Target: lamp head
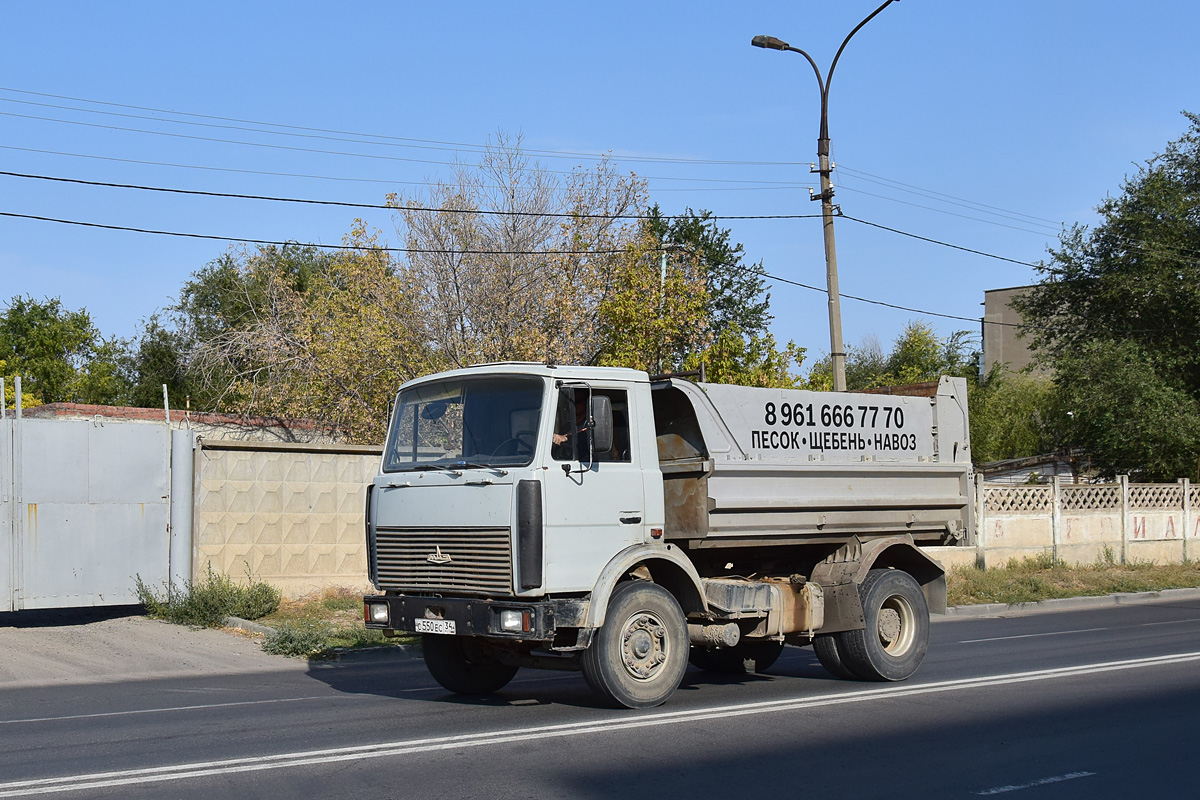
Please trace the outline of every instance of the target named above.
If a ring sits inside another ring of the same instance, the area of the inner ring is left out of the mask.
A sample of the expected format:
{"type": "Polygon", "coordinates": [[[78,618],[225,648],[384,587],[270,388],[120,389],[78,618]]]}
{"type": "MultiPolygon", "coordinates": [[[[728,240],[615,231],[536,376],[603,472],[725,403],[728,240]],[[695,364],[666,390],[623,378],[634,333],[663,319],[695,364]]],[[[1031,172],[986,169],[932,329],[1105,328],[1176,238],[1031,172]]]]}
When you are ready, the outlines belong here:
{"type": "Polygon", "coordinates": [[[785,42],[775,37],[759,35],[752,38],[752,45],[757,47],[782,51],[790,49],[790,46],[785,42]]]}

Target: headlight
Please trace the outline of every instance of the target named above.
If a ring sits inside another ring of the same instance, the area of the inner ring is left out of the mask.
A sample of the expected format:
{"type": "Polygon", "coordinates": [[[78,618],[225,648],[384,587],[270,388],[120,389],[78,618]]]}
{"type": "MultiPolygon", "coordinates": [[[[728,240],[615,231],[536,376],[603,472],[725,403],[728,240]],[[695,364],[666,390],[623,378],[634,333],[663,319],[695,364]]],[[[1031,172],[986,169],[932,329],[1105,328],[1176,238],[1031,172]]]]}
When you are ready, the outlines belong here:
{"type": "Polygon", "coordinates": [[[367,614],[370,622],[385,625],[389,623],[389,616],[387,604],[379,603],[369,603],[367,606],[367,614]]]}
{"type": "Polygon", "coordinates": [[[529,631],[529,612],[518,610],[500,610],[500,629],[507,632],[525,632],[529,631]]]}

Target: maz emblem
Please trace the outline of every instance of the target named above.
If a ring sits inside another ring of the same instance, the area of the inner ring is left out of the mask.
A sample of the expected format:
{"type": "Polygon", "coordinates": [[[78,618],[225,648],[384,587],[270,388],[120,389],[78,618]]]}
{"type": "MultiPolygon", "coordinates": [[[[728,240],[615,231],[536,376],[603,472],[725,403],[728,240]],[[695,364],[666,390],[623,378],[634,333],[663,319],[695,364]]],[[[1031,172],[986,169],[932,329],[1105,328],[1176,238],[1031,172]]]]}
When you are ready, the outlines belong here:
{"type": "Polygon", "coordinates": [[[429,554],[426,560],[431,563],[436,564],[443,564],[451,562],[452,558],[450,555],[442,553],[440,549],[440,545],[437,545],[435,554],[429,554]]]}

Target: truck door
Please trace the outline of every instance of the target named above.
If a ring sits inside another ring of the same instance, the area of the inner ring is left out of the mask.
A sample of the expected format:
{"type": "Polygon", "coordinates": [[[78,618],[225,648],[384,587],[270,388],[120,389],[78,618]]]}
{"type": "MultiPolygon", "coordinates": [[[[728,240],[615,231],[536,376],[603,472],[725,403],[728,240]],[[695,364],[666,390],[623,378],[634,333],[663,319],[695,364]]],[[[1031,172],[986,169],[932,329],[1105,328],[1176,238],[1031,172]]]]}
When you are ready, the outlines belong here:
{"type": "Polygon", "coordinates": [[[593,385],[590,392],[609,397],[613,413],[613,447],[605,452],[589,452],[586,418],[588,388],[566,387],[559,390],[551,448],[551,455],[545,481],[545,591],[591,591],[600,569],[617,553],[632,544],[644,541],[646,512],[641,464],[633,443],[640,432],[632,429],[635,417],[630,411],[628,391],[593,385]]]}

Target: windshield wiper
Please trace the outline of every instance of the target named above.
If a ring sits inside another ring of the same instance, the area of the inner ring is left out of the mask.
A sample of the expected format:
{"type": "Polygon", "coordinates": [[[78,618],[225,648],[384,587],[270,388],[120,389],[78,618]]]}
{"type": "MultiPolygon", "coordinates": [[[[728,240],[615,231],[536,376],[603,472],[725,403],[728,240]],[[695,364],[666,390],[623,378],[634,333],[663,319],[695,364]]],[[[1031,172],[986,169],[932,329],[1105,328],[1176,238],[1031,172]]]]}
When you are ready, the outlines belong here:
{"type": "Polygon", "coordinates": [[[483,469],[490,470],[502,475],[507,475],[507,470],[488,464],[482,464],[466,461],[458,461],[450,468],[454,470],[475,469],[483,469]]]}
{"type": "Polygon", "coordinates": [[[495,466],[465,461],[460,461],[450,464],[419,464],[408,468],[407,471],[440,471],[458,474],[467,469],[481,469],[490,470],[502,475],[506,475],[508,471],[495,466]]]}

